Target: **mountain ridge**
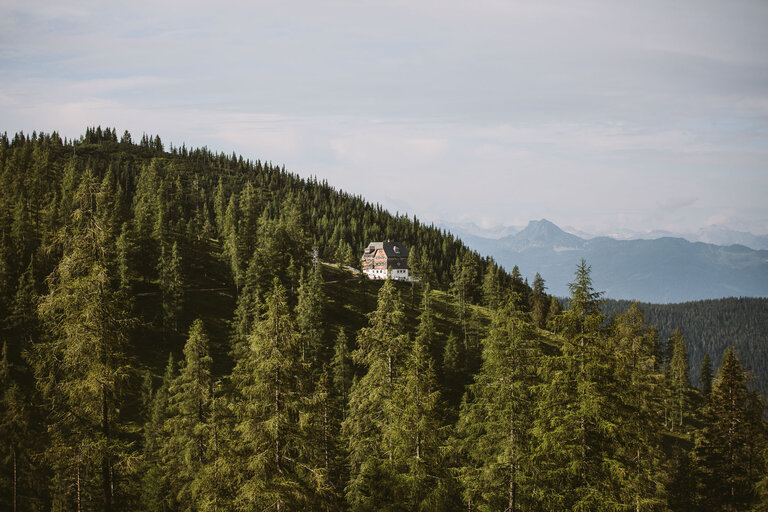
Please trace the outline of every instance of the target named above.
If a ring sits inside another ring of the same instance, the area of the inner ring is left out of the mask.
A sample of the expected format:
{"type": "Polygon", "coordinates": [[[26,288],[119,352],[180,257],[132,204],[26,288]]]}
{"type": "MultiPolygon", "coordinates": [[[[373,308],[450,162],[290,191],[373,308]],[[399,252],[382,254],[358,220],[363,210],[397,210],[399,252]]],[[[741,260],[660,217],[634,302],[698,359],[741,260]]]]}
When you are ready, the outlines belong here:
{"type": "Polygon", "coordinates": [[[768,296],[768,250],[755,250],[739,244],[722,246],[704,242],[692,242],[680,237],[665,237],[654,239],[619,240],[605,236],[585,239],[565,231],[546,219],[532,221],[520,232],[495,240],[479,237],[461,237],[473,248],[492,257],[507,268],[517,265],[524,276],[531,280],[538,272],[546,279],[551,293],[562,296],[567,295],[567,283],[571,281],[573,270],[580,259],[585,258],[593,267],[596,287],[605,291],[607,297],[618,299],[634,299],[648,302],[669,303],[737,296],[760,297],[768,296]]]}
{"type": "MultiPolygon", "coordinates": [[[[669,237],[676,238],[682,238],[693,243],[700,242],[723,246],[742,245],[754,250],[768,250],[768,235],[759,235],[751,232],[737,230],[716,224],[712,224],[690,232],[677,232],[661,229],[642,231],[627,229],[620,229],[607,233],[595,234],[570,225],[557,228],[564,232],[586,240],[603,237],[619,240],[652,240],[669,237]]],[[[474,238],[479,237],[494,240],[509,238],[529,227],[506,225],[497,226],[492,229],[483,228],[472,222],[453,223],[447,222],[438,223],[449,231],[464,237],[474,238]]],[[[546,219],[531,222],[550,221],[546,219]]]]}

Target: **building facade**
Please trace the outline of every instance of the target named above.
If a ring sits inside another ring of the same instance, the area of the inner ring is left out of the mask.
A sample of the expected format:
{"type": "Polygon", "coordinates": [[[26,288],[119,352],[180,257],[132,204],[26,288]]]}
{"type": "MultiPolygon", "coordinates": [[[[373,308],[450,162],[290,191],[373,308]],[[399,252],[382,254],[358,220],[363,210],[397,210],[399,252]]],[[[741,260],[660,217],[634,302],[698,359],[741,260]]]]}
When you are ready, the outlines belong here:
{"type": "Polygon", "coordinates": [[[406,281],[410,280],[408,264],[408,257],[409,251],[405,246],[397,242],[385,241],[387,242],[373,242],[367,246],[362,257],[362,271],[371,279],[386,279],[389,277],[394,280],[402,280],[406,281]]]}

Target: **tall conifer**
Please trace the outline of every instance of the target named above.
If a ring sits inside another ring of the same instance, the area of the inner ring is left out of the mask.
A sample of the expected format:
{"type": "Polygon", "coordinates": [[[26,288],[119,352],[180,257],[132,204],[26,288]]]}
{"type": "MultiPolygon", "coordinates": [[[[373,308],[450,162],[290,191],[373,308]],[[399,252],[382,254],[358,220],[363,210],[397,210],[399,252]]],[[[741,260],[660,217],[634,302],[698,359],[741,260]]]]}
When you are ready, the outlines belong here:
{"type": "MultiPolygon", "coordinates": [[[[126,455],[126,447],[118,440],[120,400],[126,382],[127,370],[123,349],[129,323],[115,290],[111,289],[105,234],[98,226],[95,200],[99,186],[88,172],[79,185],[71,221],[59,237],[64,255],[48,280],[49,293],[41,299],[40,313],[52,330],[51,342],[36,346],[37,380],[51,407],[52,420],[50,429],[53,440],[49,454],[56,471],[55,485],[61,486],[70,481],[77,482],[73,503],[77,509],[89,508],[98,502],[100,508],[107,511],[112,510],[115,497],[114,470],[126,455]]],[[[71,495],[56,492],[57,500],[69,501],[71,495]]]]}
{"type": "Polygon", "coordinates": [[[322,467],[314,466],[310,451],[312,447],[306,431],[298,420],[306,411],[309,394],[306,365],[301,364],[297,332],[290,314],[284,287],[275,279],[272,290],[266,299],[266,311],[256,325],[249,339],[250,350],[236,364],[238,402],[235,404],[237,425],[245,467],[237,499],[238,508],[249,510],[255,505],[257,509],[296,510],[316,502],[319,489],[324,487],[327,478],[322,467]]]}
{"type": "Polygon", "coordinates": [[[369,326],[360,330],[357,339],[358,347],[353,353],[353,361],[365,368],[365,374],[353,386],[350,392],[348,414],[342,426],[344,435],[348,443],[350,479],[346,489],[347,500],[353,510],[379,510],[392,507],[396,488],[396,473],[393,468],[394,448],[391,440],[385,438],[385,434],[392,426],[391,403],[395,382],[400,376],[400,361],[408,339],[405,333],[405,315],[393,282],[388,279],[379,291],[377,309],[369,315],[369,326]]]}
{"type": "Polygon", "coordinates": [[[465,504],[472,510],[524,510],[535,506],[537,502],[535,481],[537,473],[532,456],[533,444],[532,434],[535,403],[536,371],[541,355],[531,326],[522,315],[509,304],[495,314],[490,333],[483,343],[483,362],[474,384],[470,386],[470,393],[462,407],[458,425],[461,454],[464,463],[460,473],[465,504]]]}

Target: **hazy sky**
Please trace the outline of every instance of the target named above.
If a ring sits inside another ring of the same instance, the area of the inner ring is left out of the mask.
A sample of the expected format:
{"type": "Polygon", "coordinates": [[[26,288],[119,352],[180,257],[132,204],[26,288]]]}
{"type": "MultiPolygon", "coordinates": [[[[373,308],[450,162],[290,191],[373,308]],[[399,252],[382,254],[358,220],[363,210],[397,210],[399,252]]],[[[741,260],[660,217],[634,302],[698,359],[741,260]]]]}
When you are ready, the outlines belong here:
{"type": "Polygon", "coordinates": [[[142,132],[159,134],[165,143],[198,145],[279,163],[303,176],[316,175],[335,186],[429,221],[474,221],[481,225],[522,224],[541,217],[596,233],[620,229],[690,231],[712,223],[768,234],[768,2],[761,0],[528,1],[344,1],[216,2],[170,1],[92,2],[0,1],[0,131],[57,131],[65,137],[80,136],[88,125],[111,126],[140,138],[142,132]]]}

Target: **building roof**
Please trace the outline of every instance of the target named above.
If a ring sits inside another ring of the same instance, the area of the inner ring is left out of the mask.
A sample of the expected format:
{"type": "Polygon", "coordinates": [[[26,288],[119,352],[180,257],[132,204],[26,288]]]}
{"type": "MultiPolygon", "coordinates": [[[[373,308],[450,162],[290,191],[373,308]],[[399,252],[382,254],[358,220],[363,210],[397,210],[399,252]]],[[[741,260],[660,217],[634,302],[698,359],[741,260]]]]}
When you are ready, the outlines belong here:
{"type": "Polygon", "coordinates": [[[366,253],[373,253],[377,249],[383,249],[388,259],[393,258],[403,258],[407,259],[409,255],[409,250],[402,244],[398,242],[384,241],[386,242],[371,242],[366,248],[366,253]]]}

